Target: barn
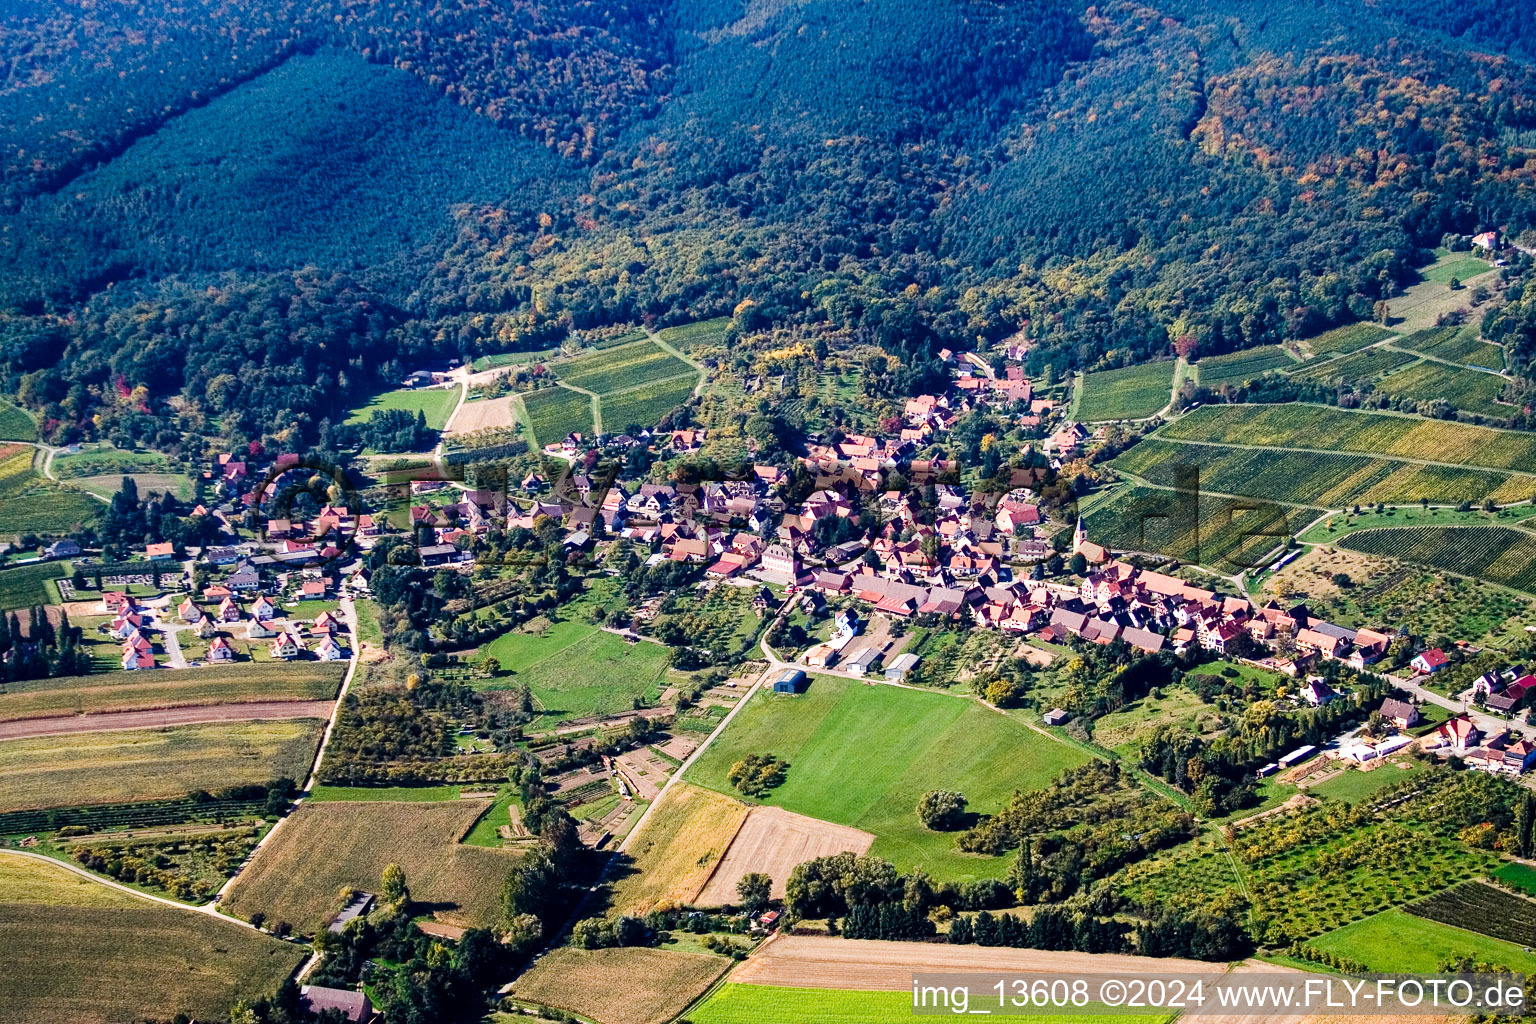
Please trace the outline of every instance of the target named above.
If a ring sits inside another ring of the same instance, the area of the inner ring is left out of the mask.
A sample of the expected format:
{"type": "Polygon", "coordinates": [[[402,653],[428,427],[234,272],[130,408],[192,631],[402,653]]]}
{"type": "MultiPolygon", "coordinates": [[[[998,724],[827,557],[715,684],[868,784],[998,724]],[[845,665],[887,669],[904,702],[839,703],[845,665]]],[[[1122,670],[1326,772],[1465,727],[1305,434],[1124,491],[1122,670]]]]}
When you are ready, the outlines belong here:
{"type": "Polygon", "coordinates": [[[781,693],[798,694],[803,690],[806,682],[806,675],[803,670],[795,669],[790,669],[785,671],[773,685],[774,692],[781,693]]]}

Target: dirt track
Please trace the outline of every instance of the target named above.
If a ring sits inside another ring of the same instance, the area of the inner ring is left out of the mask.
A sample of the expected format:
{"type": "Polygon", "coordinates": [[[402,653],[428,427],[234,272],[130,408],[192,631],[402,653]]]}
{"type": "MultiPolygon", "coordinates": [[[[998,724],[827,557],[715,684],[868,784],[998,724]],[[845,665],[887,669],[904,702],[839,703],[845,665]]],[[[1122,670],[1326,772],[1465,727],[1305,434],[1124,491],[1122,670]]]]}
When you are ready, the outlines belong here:
{"type": "Polygon", "coordinates": [[[731,974],[731,982],[792,987],[874,991],[910,991],[914,972],[1044,972],[1137,975],[1160,974],[1219,974],[1226,971],[1226,965],[1179,959],[1155,959],[1116,954],[1093,954],[947,944],[844,939],[837,937],[781,935],[769,942],[731,974]]]}
{"type": "Polygon", "coordinates": [[[0,740],[164,727],[187,724],[329,717],[334,706],[333,701],[270,701],[264,702],[105,713],[25,720],[0,723],[0,740]]]}
{"type": "Polygon", "coordinates": [[[793,813],[776,807],[759,806],[753,808],[696,900],[701,906],[720,906],[737,901],[736,885],[744,875],[754,872],[767,873],[773,880],[772,893],[775,900],[784,898],[787,878],[795,865],[819,857],[849,851],[862,855],[870,849],[875,837],[860,830],[793,813]]]}

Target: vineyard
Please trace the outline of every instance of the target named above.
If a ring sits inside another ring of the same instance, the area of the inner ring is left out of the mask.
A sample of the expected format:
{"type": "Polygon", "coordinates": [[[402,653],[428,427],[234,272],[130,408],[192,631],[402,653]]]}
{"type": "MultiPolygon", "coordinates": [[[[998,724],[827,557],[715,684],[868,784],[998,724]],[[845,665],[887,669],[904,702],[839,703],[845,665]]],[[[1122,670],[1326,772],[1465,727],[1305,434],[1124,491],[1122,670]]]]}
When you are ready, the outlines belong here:
{"type": "Polygon", "coordinates": [[[1504,378],[1496,374],[1461,368],[1424,360],[1416,365],[1390,375],[1377,383],[1377,389],[1398,398],[1405,398],[1420,402],[1444,401],[1456,408],[1492,418],[1507,419],[1518,411],[1516,406],[1496,403],[1506,383],[1504,378]]]}
{"type": "Polygon", "coordinates": [[[1252,448],[1234,448],[1205,444],[1178,444],[1154,439],[1144,440],[1113,461],[1115,467],[1157,485],[1173,486],[1175,466],[1197,466],[1201,490],[1323,508],[1339,508],[1358,503],[1408,503],[1427,499],[1435,504],[1482,501],[1489,496],[1502,503],[1527,499],[1536,493],[1536,477],[1511,477],[1495,471],[1424,465],[1366,456],[1252,448]]]}
{"type": "Polygon", "coordinates": [[[655,427],[668,412],[687,401],[697,383],[697,374],[690,374],[686,376],[655,382],[601,398],[601,406],[605,431],[611,433],[627,431],[632,425],[647,429],[655,427]]]}
{"type": "Polygon", "coordinates": [[[1228,570],[1260,564],[1270,551],[1304,526],[1312,513],[1288,505],[1200,495],[1198,511],[1178,508],[1173,492],[1130,486],[1114,493],[1108,500],[1094,506],[1086,517],[1087,529],[1095,541],[1117,550],[1153,552],[1228,570]],[[1260,509],[1239,508],[1258,504],[1260,509]]]}
{"type": "Polygon", "coordinates": [[[1348,411],[1329,407],[1300,404],[1277,405],[1215,405],[1203,407],[1161,428],[1156,434],[1160,439],[1245,444],[1279,447],[1322,448],[1343,452],[1390,456],[1493,469],[1529,470],[1536,465],[1536,435],[1440,420],[1429,420],[1384,414],[1348,411]]]}
{"type": "Polygon", "coordinates": [[[1293,375],[1298,379],[1331,386],[1349,385],[1354,386],[1371,381],[1415,361],[1414,355],[1387,348],[1375,348],[1331,360],[1313,362],[1293,375]]]}
{"type": "Polygon", "coordinates": [[[27,441],[35,440],[36,428],[31,416],[24,410],[4,400],[0,400],[0,440],[27,441]]]}
{"type": "Polygon", "coordinates": [[[249,799],[219,799],[197,800],[189,798],[134,803],[16,811],[0,814],[0,835],[48,831],[70,825],[81,826],[97,831],[118,828],[140,828],[190,822],[222,822],[260,816],[266,807],[265,795],[249,799]]]}
{"type": "Polygon", "coordinates": [[[589,396],[563,388],[556,387],[524,394],[521,399],[528,414],[529,426],[539,446],[558,444],[566,435],[573,432],[588,435],[593,434],[592,404],[589,396]]]}
{"type": "Polygon", "coordinates": [[[1202,358],[1198,364],[1198,378],[1201,386],[1216,390],[1225,385],[1239,385],[1255,379],[1270,371],[1287,369],[1295,365],[1292,359],[1278,346],[1270,345],[1228,354],[1202,358]]]}
{"type": "Polygon", "coordinates": [[[61,489],[45,480],[33,470],[34,449],[29,446],[0,445],[0,535],[32,532],[54,534],[65,533],[93,519],[101,505],[85,494],[61,489]]]}
{"type": "Polygon", "coordinates": [[[1356,323],[1334,329],[1301,343],[1315,356],[1353,352],[1372,344],[1394,336],[1394,332],[1374,324],[1364,323],[1356,323]]]}
{"type": "Polygon", "coordinates": [[[554,368],[561,381],[602,395],[693,373],[692,367],[647,340],[604,351],[579,356],[554,368]]]}
{"type": "Polygon", "coordinates": [[[1337,542],[1339,547],[1362,553],[1395,558],[1408,563],[1449,571],[1499,584],[1530,593],[1536,593],[1536,534],[1508,527],[1488,526],[1418,527],[1368,529],[1351,534],[1337,542]]]}
{"type": "Polygon", "coordinates": [[[51,592],[47,582],[64,577],[66,562],[45,562],[11,568],[0,571],[0,612],[28,608],[34,605],[43,605],[55,603],[56,599],[51,592]]]}
{"type": "Polygon", "coordinates": [[[667,343],[683,351],[691,354],[695,349],[720,344],[723,340],[731,321],[727,316],[714,319],[666,328],[658,332],[659,337],[667,343]]]}
{"type": "Polygon", "coordinates": [[[1419,917],[1501,939],[1527,947],[1536,946],[1536,903],[1480,882],[1470,881],[1446,890],[1406,907],[1407,911],[1419,917]]]}
{"type": "Polygon", "coordinates": [[[1495,371],[1505,367],[1504,351],[1498,346],[1481,340],[1479,327],[1474,324],[1458,327],[1433,328],[1415,332],[1393,342],[1394,347],[1408,349],[1451,362],[1484,367],[1495,371]]]}
{"type": "Polygon", "coordinates": [[[1168,405],[1171,395],[1174,366],[1173,362],[1157,362],[1104,371],[1085,373],[1082,378],[1076,418],[1090,422],[1123,419],[1138,419],[1152,416],[1168,405]]]}

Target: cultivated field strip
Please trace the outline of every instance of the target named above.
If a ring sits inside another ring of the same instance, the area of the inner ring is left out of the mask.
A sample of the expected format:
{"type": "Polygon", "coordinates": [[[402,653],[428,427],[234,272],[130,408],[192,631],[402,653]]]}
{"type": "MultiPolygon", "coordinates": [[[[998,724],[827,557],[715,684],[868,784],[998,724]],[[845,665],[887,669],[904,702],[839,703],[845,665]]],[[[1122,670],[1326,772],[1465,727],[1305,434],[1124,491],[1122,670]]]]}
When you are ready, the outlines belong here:
{"type": "Polygon", "coordinates": [[[554,367],[557,376],[564,382],[601,395],[695,372],[692,367],[647,339],[615,348],[580,356],[554,367]]]}
{"type": "Polygon", "coordinates": [[[1466,526],[1462,527],[1393,527],[1369,529],[1350,534],[1336,542],[1337,546],[1360,553],[1395,558],[1408,563],[1452,572],[1530,593],[1536,593],[1536,534],[1521,530],[1497,526],[1466,526]]]}
{"type": "Polygon", "coordinates": [[[1414,362],[1418,357],[1411,353],[1401,352],[1387,348],[1372,348],[1331,360],[1314,362],[1292,374],[1294,378],[1333,386],[1371,381],[1414,362]]]}
{"type": "Polygon", "coordinates": [[[1536,435],[1440,420],[1430,420],[1301,404],[1279,405],[1215,405],[1203,407],[1161,428],[1156,435],[1159,439],[1336,451],[1536,474],[1536,435]]]}
{"type": "Polygon", "coordinates": [[[784,899],[786,881],[795,866],[806,861],[843,852],[866,854],[877,838],[871,833],[794,813],[776,807],[758,806],[751,809],[745,822],[693,903],[700,906],[724,906],[738,901],[736,885],[746,874],[756,872],[768,874],[772,880],[772,897],[784,899]]]}
{"type": "Polygon", "coordinates": [[[1340,353],[1353,352],[1386,339],[1394,337],[1394,332],[1378,325],[1367,323],[1356,323],[1333,329],[1301,343],[1316,357],[1340,353]]]}
{"type": "Polygon", "coordinates": [[[1448,889],[1404,908],[1411,914],[1444,924],[1469,930],[1527,947],[1536,946],[1536,902],[1509,893],[1481,882],[1471,881],[1448,889]]]}
{"type": "Polygon", "coordinates": [[[1385,377],[1376,383],[1376,389],[1394,396],[1421,402],[1445,401],[1455,408],[1497,419],[1507,419],[1519,411],[1516,406],[1497,402],[1507,382],[1499,375],[1426,360],[1385,377]]]}
{"type": "Polygon", "coordinates": [[[1137,486],[1119,489],[1086,514],[1087,531],[1098,542],[1116,550],[1157,553],[1230,571],[1262,564],[1268,554],[1316,517],[1314,511],[1285,504],[1200,494],[1197,516],[1177,503],[1174,492],[1137,486]]]}
{"type": "Polygon", "coordinates": [[[1197,365],[1198,381],[1201,386],[1214,389],[1228,384],[1239,385],[1247,381],[1256,379],[1266,372],[1291,368],[1297,365],[1280,346],[1269,345],[1222,355],[1201,358],[1197,365]]]}
{"type": "Polygon", "coordinates": [[[1154,961],[1129,955],[1073,952],[892,941],[845,939],[841,937],[778,935],[739,967],[730,978],[733,983],[791,987],[883,991],[911,991],[913,972],[1038,973],[1144,975],[1153,961],[1159,974],[1221,974],[1228,965],[1165,957],[1154,961]]]}
{"type": "Polygon", "coordinates": [[[1490,496],[1503,505],[1536,496],[1536,476],[1516,476],[1498,471],[1425,464],[1381,457],[1262,448],[1230,447],[1206,443],[1176,443],[1154,438],[1142,441],[1112,462],[1115,467],[1159,486],[1174,486],[1175,466],[1198,466],[1201,490],[1326,509],[1342,508],[1355,503],[1406,503],[1426,499],[1437,504],[1468,502],[1479,503],[1490,496]]]}

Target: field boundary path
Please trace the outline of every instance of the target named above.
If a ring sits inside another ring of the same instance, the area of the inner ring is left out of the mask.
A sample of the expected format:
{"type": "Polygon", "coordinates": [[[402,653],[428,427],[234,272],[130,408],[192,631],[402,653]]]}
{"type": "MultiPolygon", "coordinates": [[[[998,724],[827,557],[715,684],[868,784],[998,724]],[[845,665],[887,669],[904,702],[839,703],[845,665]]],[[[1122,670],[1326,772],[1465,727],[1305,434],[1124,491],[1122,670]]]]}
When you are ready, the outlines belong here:
{"type": "Polygon", "coordinates": [[[707,380],[707,369],[688,355],[666,341],[656,332],[649,327],[644,327],[643,330],[650,339],[663,350],[691,366],[699,375],[698,381],[692,393],[696,396],[701,394],[707,380]]]}

